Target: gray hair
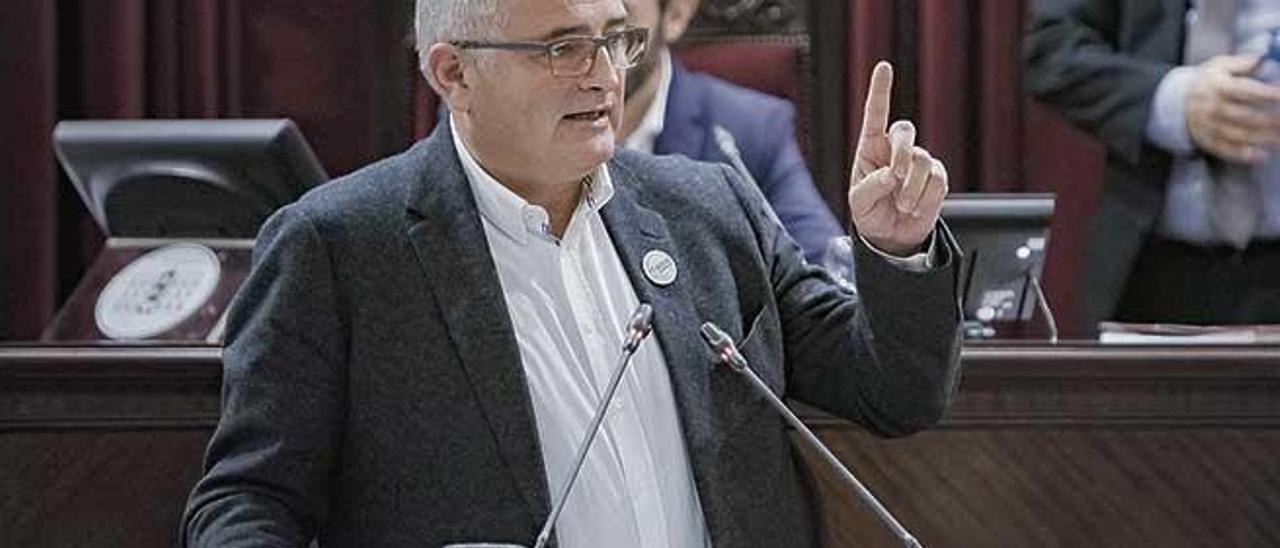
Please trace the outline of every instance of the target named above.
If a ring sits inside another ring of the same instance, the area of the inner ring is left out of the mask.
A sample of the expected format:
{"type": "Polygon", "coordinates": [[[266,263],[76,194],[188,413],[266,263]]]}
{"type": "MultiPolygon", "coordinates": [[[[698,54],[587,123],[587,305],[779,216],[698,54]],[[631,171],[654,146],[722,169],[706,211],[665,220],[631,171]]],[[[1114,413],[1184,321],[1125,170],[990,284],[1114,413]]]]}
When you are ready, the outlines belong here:
{"type": "Polygon", "coordinates": [[[425,68],[427,50],[437,42],[459,39],[496,39],[498,30],[506,24],[504,0],[417,0],[415,22],[416,46],[419,57],[419,66],[425,68]]]}

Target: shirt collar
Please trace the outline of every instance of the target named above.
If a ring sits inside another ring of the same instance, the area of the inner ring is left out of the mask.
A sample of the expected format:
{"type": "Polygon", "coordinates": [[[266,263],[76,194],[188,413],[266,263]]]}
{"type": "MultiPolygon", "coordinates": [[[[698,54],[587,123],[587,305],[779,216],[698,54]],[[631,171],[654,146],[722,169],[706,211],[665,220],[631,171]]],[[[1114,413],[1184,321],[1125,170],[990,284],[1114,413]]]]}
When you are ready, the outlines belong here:
{"type": "Polygon", "coordinates": [[[623,146],[628,149],[652,153],[657,139],[664,129],[665,123],[665,117],[672,79],[672,63],[669,50],[664,50],[659,57],[659,87],[653,100],[637,127],[625,141],[623,146]]]}
{"type": "MultiPolygon", "coordinates": [[[[527,244],[530,235],[554,240],[550,227],[550,216],[543,207],[528,202],[493,177],[477,162],[459,135],[455,121],[450,113],[450,128],[453,141],[476,202],[480,215],[499,230],[520,244],[527,244]]],[[[583,179],[584,191],[574,217],[583,213],[596,213],[613,198],[614,188],[607,166],[603,164],[583,179]]]]}

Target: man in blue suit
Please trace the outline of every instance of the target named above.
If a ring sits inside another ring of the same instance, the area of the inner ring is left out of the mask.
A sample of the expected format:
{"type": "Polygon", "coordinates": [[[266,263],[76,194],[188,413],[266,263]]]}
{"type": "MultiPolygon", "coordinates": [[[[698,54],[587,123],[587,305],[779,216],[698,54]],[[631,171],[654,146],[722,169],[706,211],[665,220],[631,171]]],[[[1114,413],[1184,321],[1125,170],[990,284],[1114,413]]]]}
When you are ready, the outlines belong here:
{"type": "Polygon", "coordinates": [[[626,108],[621,132],[626,148],[659,154],[681,154],[695,160],[728,162],[712,135],[712,127],[722,126],[733,135],[745,165],[789,233],[801,246],[809,262],[820,263],[829,241],[845,233],[818,192],[795,140],[794,109],[789,102],[706,75],[690,72],[669,54],[668,45],[681,37],[697,10],[700,0],[626,0],[629,24],[652,29],[651,49],[645,59],[631,71],[626,90],[626,108]]]}

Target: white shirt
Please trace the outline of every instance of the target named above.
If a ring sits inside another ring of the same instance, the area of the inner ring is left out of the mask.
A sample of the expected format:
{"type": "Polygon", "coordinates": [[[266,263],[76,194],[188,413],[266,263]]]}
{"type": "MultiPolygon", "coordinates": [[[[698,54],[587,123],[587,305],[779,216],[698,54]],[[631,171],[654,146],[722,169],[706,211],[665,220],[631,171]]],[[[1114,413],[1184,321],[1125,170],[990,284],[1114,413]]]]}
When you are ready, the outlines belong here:
{"type": "MultiPolygon", "coordinates": [[[[1197,67],[1193,65],[1184,65],[1171,69],[1157,86],[1145,134],[1150,142],[1174,155],[1164,206],[1156,229],[1166,237],[1201,245],[1221,244],[1220,238],[1212,227],[1206,195],[1206,186],[1211,184],[1194,158],[1197,151],[1187,129],[1186,110],[1187,95],[1197,67]]],[[[1234,53],[1253,54],[1266,52],[1268,29],[1280,26],[1280,6],[1273,0],[1237,0],[1234,28],[1234,53]]],[[[1272,153],[1264,163],[1253,168],[1253,179],[1260,184],[1262,215],[1254,237],[1272,239],[1280,237],[1280,154],[1272,153]]],[[[1197,0],[1187,13],[1188,26],[1196,15],[1197,0]]]]}
{"type": "Polygon", "coordinates": [[[635,130],[625,139],[623,146],[628,149],[644,152],[653,153],[657,138],[665,128],[665,117],[672,79],[672,64],[669,51],[665,49],[658,58],[659,87],[653,100],[635,130]]]}
{"type": "MultiPolygon", "coordinates": [[[[583,198],[559,241],[551,232],[547,211],[524,200],[484,171],[472,157],[453,124],[453,139],[477,204],[513,326],[535,414],[551,497],[558,497],[596,407],[605,390],[621,349],[623,325],[639,302],[599,213],[615,191],[607,169],[602,166],[584,182],[583,198]]],[[[708,545],[708,536],[664,358],[653,336],[641,345],[623,379],[602,428],[591,447],[555,532],[564,548],[646,548],[663,547],[682,548],[708,545]]]]}

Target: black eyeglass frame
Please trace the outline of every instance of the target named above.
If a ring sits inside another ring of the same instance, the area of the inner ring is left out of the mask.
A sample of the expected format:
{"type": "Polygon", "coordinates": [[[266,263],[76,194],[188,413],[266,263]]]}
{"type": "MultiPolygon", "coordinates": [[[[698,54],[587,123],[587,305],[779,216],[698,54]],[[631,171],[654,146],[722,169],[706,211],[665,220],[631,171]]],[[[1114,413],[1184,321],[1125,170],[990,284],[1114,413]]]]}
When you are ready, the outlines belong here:
{"type": "Polygon", "coordinates": [[[649,29],[645,27],[628,27],[620,30],[608,32],[601,36],[569,36],[545,42],[512,41],[508,42],[468,40],[453,40],[448,43],[462,49],[487,49],[538,52],[543,53],[548,62],[548,67],[553,76],[569,78],[582,76],[593,71],[600,48],[604,48],[609,57],[609,62],[614,69],[628,69],[634,67],[644,55],[648,47],[649,29]],[[587,59],[583,68],[572,73],[556,72],[556,49],[570,43],[580,43],[588,40],[591,45],[591,53],[587,59]],[[639,45],[632,58],[617,60],[610,51],[609,45],[628,36],[637,37],[639,45]]]}

